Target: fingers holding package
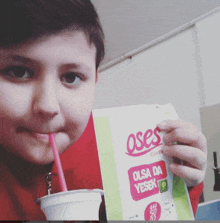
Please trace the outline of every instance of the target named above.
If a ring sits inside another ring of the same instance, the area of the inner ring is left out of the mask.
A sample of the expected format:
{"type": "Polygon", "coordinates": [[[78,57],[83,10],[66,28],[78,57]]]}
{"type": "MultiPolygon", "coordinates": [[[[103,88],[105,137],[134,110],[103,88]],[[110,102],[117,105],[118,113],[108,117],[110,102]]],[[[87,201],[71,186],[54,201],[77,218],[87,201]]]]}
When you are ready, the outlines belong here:
{"type": "Polygon", "coordinates": [[[170,166],[170,171],[182,178],[186,181],[187,186],[193,186],[197,185],[203,181],[205,175],[207,163],[207,145],[205,136],[195,126],[190,123],[180,120],[166,120],[158,124],[158,128],[164,133],[163,141],[164,139],[163,153],[174,158],[174,162],[170,166]],[[175,161],[180,159],[182,162],[175,161]]]}

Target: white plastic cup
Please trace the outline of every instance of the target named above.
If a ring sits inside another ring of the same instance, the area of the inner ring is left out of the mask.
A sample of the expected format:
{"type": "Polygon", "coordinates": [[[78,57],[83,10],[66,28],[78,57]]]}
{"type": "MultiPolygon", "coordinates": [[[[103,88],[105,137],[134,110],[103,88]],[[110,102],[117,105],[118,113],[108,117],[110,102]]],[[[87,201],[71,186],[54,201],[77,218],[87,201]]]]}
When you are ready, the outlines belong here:
{"type": "Polygon", "coordinates": [[[61,192],[49,195],[43,196],[45,197],[40,198],[41,209],[45,215],[47,220],[85,220],[83,221],[90,220],[99,220],[99,210],[102,199],[101,198],[102,193],[103,195],[103,190],[97,189],[90,190],[88,189],[82,189],[78,190],[74,190],[65,192],[61,192]]]}

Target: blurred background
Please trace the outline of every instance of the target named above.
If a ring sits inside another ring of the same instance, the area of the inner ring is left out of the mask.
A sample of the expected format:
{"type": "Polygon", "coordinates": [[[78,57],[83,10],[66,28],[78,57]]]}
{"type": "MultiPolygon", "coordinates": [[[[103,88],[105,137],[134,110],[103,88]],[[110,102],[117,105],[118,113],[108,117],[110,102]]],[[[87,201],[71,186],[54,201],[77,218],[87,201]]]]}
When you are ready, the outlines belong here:
{"type": "Polygon", "coordinates": [[[219,6],[220,6],[220,0],[145,0],[92,0],[98,12],[106,37],[106,43],[107,53],[104,61],[105,63],[110,61],[153,40],[190,21],[202,15],[219,6]]]}
{"type": "Polygon", "coordinates": [[[136,104],[153,104],[157,103],[162,104],[170,103],[175,107],[180,119],[192,122],[195,125],[206,135],[208,143],[208,166],[205,181],[204,198],[205,202],[213,200],[220,199],[220,191],[212,191],[215,183],[214,170],[213,152],[217,151],[218,164],[220,167],[220,54],[220,0],[214,0],[113,0],[92,0],[99,14],[100,18],[106,37],[106,57],[100,69],[100,74],[95,101],[94,108],[103,108],[136,104]]]}

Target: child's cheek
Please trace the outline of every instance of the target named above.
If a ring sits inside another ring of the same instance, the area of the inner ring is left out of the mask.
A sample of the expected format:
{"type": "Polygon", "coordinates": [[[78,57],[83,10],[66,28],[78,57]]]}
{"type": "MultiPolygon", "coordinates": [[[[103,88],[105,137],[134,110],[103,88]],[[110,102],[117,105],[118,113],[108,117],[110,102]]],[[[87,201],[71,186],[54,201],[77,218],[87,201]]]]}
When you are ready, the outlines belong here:
{"type": "Polygon", "coordinates": [[[62,113],[65,118],[65,122],[72,131],[70,131],[70,137],[71,139],[76,138],[78,139],[84,131],[87,125],[89,118],[91,114],[94,97],[95,84],[91,84],[84,87],[83,87],[76,92],[76,91],[72,92],[72,94],[66,92],[66,96],[64,93],[63,96],[61,110],[62,113]]]}
{"type": "Polygon", "coordinates": [[[0,105],[1,115],[2,113],[8,116],[12,116],[12,118],[20,117],[26,115],[29,110],[30,112],[31,107],[32,89],[28,86],[10,83],[2,85],[1,88],[0,105]]]}

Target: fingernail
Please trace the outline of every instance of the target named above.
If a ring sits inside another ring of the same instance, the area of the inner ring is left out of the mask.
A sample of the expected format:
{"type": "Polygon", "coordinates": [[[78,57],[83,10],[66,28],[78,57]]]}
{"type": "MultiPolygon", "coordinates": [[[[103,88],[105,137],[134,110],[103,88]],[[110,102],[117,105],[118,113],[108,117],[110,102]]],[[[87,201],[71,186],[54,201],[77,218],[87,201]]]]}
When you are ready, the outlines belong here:
{"type": "Polygon", "coordinates": [[[165,128],[166,128],[167,123],[165,122],[167,121],[163,121],[161,122],[157,125],[160,130],[161,128],[161,130],[165,128]]]}
{"type": "Polygon", "coordinates": [[[176,166],[174,163],[171,163],[169,166],[169,168],[173,169],[177,167],[176,166]]]}
{"type": "Polygon", "coordinates": [[[163,151],[166,155],[168,153],[167,149],[168,151],[168,147],[164,145],[162,148],[163,151]]]}

